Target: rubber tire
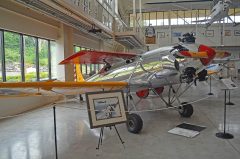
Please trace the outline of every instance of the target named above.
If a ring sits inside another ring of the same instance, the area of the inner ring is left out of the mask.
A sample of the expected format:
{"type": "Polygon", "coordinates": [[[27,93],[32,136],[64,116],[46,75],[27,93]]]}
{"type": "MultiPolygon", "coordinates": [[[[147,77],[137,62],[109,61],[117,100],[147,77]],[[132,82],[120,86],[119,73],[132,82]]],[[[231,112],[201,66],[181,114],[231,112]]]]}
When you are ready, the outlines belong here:
{"type": "Polygon", "coordinates": [[[136,114],[132,113],[134,114],[129,114],[128,116],[126,125],[129,132],[136,134],[137,134],[141,131],[143,126],[143,122],[141,118],[138,114],[136,114]]]}
{"type": "Polygon", "coordinates": [[[187,105],[183,105],[181,109],[183,109],[179,111],[179,113],[182,117],[186,117],[187,118],[192,116],[193,112],[193,106],[191,104],[187,104],[187,102],[183,102],[182,104],[186,104],[187,105]]]}

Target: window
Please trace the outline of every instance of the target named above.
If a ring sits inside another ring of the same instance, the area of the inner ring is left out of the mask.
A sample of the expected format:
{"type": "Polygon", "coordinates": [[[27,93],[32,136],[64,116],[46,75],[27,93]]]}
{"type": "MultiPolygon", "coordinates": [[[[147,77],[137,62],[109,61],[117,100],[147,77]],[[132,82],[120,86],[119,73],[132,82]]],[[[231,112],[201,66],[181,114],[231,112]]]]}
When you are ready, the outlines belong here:
{"type": "Polygon", "coordinates": [[[57,64],[56,55],[56,43],[53,41],[41,39],[37,37],[30,36],[4,30],[0,30],[0,81],[15,82],[19,82],[24,81],[29,82],[42,80],[51,79],[52,71],[52,66],[54,69],[54,76],[56,79],[56,70],[57,64]],[[54,54],[53,58],[54,64],[51,60],[51,52],[54,54]]]}
{"type": "Polygon", "coordinates": [[[74,50],[76,54],[77,52],[81,51],[81,47],[76,46],[75,45],[74,50]]]}
{"type": "MultiPolygon", "coordinates": [[[[234,22],[240,23],[240,8],[235,8],[235,19],[232,19],[236,21],[234,22]]],[[[232,17],[232,16],[231,15],[231,17],[232,17]]]]}
{"type": "Polygon", "coordinates": [[[133,14],[130,14],[130,27],[133,27],[134,19],[134,18],[133,14]]]}
{"type": "Polygon", "coordinates": [[[36,38],[28,36],[23,36],[24,46],[24,67],[25,77],[25,81],[29,82],[33,81],[37,81],[36,63],[36,38]]]}
{"type": "MultiPolygon", "coordinates": [[[[90,76],[95,74],[99,72],[98,71],[105,65],[97,64],[81,64],[81,71],[83,75],[83,76],[87,77],[85,76],[90,76]]],[[[84,50],[94,50],[92,49],[87,48],[83,47],[75,46],[74,47],[75,52],[79,50],[79,51],[84,50]]]]}
{"type": "Polygon", "coordinates": [[[157,12],[157,26],[163,26],[164,24],[164,12],[157,12]]]}
{"type": "Polygon", "coordinates": [[[192,24],[196,24],[197,19],[197,15],[198,11],[197,13],[198,10],[192,10],[192,19],[191,17],[192,24]]]}
{"type": "Polygon", "coordinates": [[[184,25],[185,23],[185,18],[184,20],[185,15],[184,17],[184,11],[178,11],[177,13],[178,21],[178,25],[184,25]]]}
{"type": "Polygon", "coordinates": [[[206,11],[204,10],[198,10],[198,20],[205,20],[206,18],[206,11]]]}
{"type": "MultiPolygon", "coordinates": [[[[211,10],[207,9],[201,9],[199,10],[179,11],[174,11],[166,12],[168,11],[160,12],[148,12],[142,13],[143,19],[142,24],[143,22],[143,26],[149,26],[150,24],[153,26],[166,26],[170,25],[169,22],[171,22],[171,25],[181,25],[196,24],[196,21],[201,20],[203,20],[211,18],[210,15],[211,10]]],[[[238,22],[240,22],[240,8],[236,8],[234,9],[229,9],[229,14],[233,21],[238,22]]],[[[130,21],[129,23],[132,28],[134,19],[133,14],[130,14],[130,21]]],[[[225,23],[232,23],[227,17],[224,19],[225,23]]],[[[137,19],[138,21],[142,18],[140,18],[140,13],[137,13],[137,19]]],[[[198,22],[198,24],[203,24],[206,22],[198,22]]],[[[213,23],[219,23],[217,21],[213,23]]]]}
{"type": "Polygon", "coordinates": [[[39,74],[40,80],[44,80],[48,79],[49,75],[48,73],[49,73],[48,57],[49,53],[48,46],[48,41],[44,39],[38,39],[38,44],[39,42],[38,46],[39,54],[39,74]]]}
{"type": "Polygon", "coordinates": [[[211,10],[206,10],[206,19],[209,19],[210,13],[211,15],[210,11],[211,10]]]}
{"type": "Polygon", "coordinates": [[[169,12],[164,12],[164,24],[165,26],[170,25],[169,22],[169,12]]]}
{"type": "Polygon", "coordinates": [[[3,57],[2,59],[3,51],[3,31],[0,30],[0,82],[4,81],[3,80],[3,75],[2,77],[3,73],[2,71],[3,71],[2,65],[3,63],[3,57]]]}
{"type": "Polygon", "coordinates": [[[88,0],[84,0],[83,5],[83,10],[88,13],[89,11],[89,4],[88,0]]]}
{"type": "Polygon", "coordinates": [[[6,76],[6,80],[9,82],[20,82],[22,78],[21,75],[21,67],[20,50],[20,35],[15,33],[4,31],[4,44],[5,58],[6,76]]]}
{"type": "Polygon", "coordinates": [[[149,26],[149,13],[143,13],[143,25],[145,26],[149,26]]]}
{"type": "Polygon", "coordinates": [[[157,17],[156,19],[157,13],[155,12],[150,12],[150,22],[149,22],[151,26],[156,26],[157,24],[156,25],[157,20],[156,22],[157,17]]]}
{"type": "Polygon", "coordinates": [[[57,77],[57,70],[58,64],[57,57],[58,57],[56,49],[56,42],[52,41],[50,43],[51,60],[51,77],[52,79],[56,79],[57,77]]]}
{"type": "Polygon", "coordinates": [[[185,11],[184,15],[185,14],[184,18],[185,17],[185,18],[184,21],[185,19],[185,24],[191,24],[192,18],[191,20],[192,16],[192,11],[185,11]]]}
{"type": "Polygon", "coordinates": [[[171,19],[171,25],[177,25],[178,24],[177,15],[177,11],[173,11],[170,13],[171,17],[170,15],[171,19]]]}

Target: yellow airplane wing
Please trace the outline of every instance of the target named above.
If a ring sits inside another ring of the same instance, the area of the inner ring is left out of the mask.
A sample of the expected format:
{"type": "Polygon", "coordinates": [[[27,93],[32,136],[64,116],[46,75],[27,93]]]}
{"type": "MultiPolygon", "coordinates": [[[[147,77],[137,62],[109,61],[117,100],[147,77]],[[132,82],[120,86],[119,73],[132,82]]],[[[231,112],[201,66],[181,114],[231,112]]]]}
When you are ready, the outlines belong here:
{"type": "Polygon", "coordinates": [[[54,82],[48,81],[46,82],[19,82],[15,83],[5,82],[0,83],[0,89],[7,89],[5,88],[11,89],[15,89],[24,88],[22,89],[30,88],[34,88],[38,90],[38,91],[43,90],[48,91],[52,91],[58,93],[69,95],[70,94],[84,94],[87,92],[99,91],[120,90],[126,88],[126,86],[129,84],[126,82],[54,82]]]}

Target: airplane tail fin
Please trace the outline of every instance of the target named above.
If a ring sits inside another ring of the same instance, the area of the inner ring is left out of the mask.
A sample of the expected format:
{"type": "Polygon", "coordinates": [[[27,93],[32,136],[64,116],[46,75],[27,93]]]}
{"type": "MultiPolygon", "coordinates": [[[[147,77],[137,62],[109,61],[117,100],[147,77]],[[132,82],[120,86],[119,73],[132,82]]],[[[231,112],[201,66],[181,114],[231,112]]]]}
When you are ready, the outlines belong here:
{"type": "Polygon", "coordinates": [[[82,74],[80,64],[75,64],[75,69],[76,81],[79,82],[84,82],[85,81],[82,74]]]}
{"type": "Polygon", "coordinates": [[[193,58],[199,58],[203,65],[208,65],[213,59],[216,55],[216,54],[215,50],[209,47],[204,45],[200,45],[198,49],[198,52],[192,52],[188,50],[184,50],[180,51],[181,56],[193,58]]]}
{"type": "Polygon", "coordinates": [[[216,55],[216,54],[215,50],[209,47],[204,45],[200,45],[198,49],[199,52],[206,52],[207,54],[207,58],[200,58],[201,63],[205,66],[209,64],[214,58],[216,55]]]}

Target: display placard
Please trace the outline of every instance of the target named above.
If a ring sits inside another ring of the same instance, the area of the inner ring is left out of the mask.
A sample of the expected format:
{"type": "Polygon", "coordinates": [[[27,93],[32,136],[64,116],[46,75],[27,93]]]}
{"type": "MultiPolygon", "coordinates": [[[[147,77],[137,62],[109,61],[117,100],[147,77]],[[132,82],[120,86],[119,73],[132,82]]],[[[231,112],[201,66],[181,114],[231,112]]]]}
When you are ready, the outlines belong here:
{"type": "Polygon", "coordinates": [[[226,88],[227,89],[232,90],[233,89],[237,89],[238,88],[236,84],[229,78],[225,79],[221,79],[221,80],[225,86],[226,88]]]}

